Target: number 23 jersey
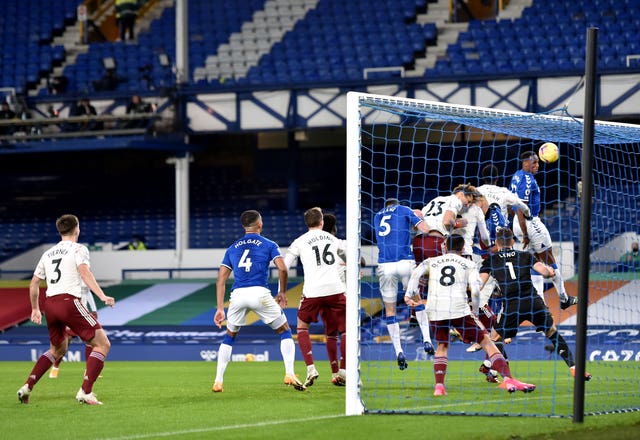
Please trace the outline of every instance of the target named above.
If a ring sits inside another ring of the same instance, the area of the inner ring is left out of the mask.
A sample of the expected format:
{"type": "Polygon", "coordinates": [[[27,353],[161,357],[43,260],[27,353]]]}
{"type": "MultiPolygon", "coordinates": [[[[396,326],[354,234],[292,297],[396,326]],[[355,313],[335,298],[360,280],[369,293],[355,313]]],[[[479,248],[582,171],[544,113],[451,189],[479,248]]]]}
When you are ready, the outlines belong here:
{"type": "Polygon", "coordinates": [[[471,314],[467,292],[467,286],[479,283],[479,274],[474,262],[457,254],[448,253],[443,255],[430,258],[421,263],[422,269],[428,277],[428,294],[426,306],[426,310],[430,321],[438,321],[459,318],[471,314]]]}

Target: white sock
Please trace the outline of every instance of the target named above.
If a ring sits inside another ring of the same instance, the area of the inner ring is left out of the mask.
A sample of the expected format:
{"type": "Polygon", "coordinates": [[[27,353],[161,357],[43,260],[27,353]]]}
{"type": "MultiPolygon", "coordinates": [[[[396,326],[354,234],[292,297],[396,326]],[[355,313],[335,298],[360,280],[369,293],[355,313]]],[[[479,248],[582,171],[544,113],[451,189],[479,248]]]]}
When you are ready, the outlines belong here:
{"type": "Polygon", "coordinates": [[[537,294],[544,300],[544,279],[541,275],[537,275],[531,274],[531,280],[534,288],[537,294]]]}
{"type": "Polygon", "coordinates": [[[387,324],[387,328],[396,354],[396,357],[402,350],[400,338],[400,334],[399,323],[395,323],[391,324],[387,324]]]}
{"type": "Polygon", "coordinates": [[[422,310],[420,311],[416,311],[416,318],[420,327],[422,333],[423,341],[431,343],[429,323],[426,310],[422,310]]]}
{"type": "Polygon", "coordinates": [[[307,373],[310,373],[315,370],[315,365],[313,364],[309,364],[311,365],[307,365],[307,373]]]}
{"type": "Polygon", "coordinates": [[[295,374],[294,366],[295,356],[295,345],[292,338],[284,338],[286,339],[281,339],[280,348],[284,363],[285,367],[285,372],[287,375],[291,374],[291,375],[295,374]]]}
{"type": "Polygon", "coordinates": [[[557,266],[557,264],[553,264],[552,267],[554,268],[555,274],[552,281],[558,293],[561,302],[564,302],[568,300],[568,296],[565,290],[564,285],[563,278],[560,270],[557,266]]]}
{"type": "Polygon", "coordinates": [[[227,366],[231,359],[232,346],[227,344],[222,343],[218,351],[217,369],[216,374],[215,382],[219,382],[222,383],[225,371],[227,366]]]}

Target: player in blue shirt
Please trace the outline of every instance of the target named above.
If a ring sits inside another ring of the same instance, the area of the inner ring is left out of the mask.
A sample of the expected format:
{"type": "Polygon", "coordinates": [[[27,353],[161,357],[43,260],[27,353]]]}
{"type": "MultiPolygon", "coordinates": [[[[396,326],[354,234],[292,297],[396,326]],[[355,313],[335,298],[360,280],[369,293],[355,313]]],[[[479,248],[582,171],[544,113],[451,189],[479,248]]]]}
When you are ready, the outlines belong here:
{"type": "MultiPolygon", "coordinates": [[[[395,352],[400,370],[404,370],[408,366],[400,341],[400,331],[396,316],[396,308],[398,292],[398,282],[402,282],[405,291],[413,269],[416,265],[411,247],[411,233],[413,226],[424,233],[428,233],[428,226],[411,208],[399,204],[398,199],[388,199],[385,203],[385,207],[374,216],[374,226],[379,251],[377,273],[379,280],[380,289],[385,309],[386,323],[395,352]]],[[[424,304],[415,307],[417,321],[421,330],[423,338],[424,350],[429,354],[434,354],[434,350],[429,333],[429,323],[424,304]]]]}
{"type": "Polygon", "coordinates": [[[246,234],[229,247],[225,253],[220,269],[216,285],[217,293],[217,308],[213,319],[219,329],[227,318],[226,333],[219,349],[216,376],[212,390],[214,392],[223,392],[223,377],[227,366],[231,359],[232,347],[240,328],[246,324],[246,316],[249,311],[255,312],[263,322],[276,331],[281,337],[280,347],[285,366],[284,383],[300,391],[306,390],[304,386],[296,376],[294,370],[295,348],[290,327],[282,310],[287,304],[286,292],[288,277],[288,271],[283,258],[276,243],[260,235],[263,225],[261,214],[253,209],[242,213],[240,220],[246,234]],[[279,272],[279,292],[274,299],[268,287],[269,264],[273,261],[279,272]],[[226,288],[226,282],[233,271],[234,277],[227,315],[225,316],[224,303],[226,288]]]}
{"type": "MultiPolygon", "coordinates": [[[[558,293],[563,310],[577,303],[577,298],[568,295],[565,290],[563,278],[553,254],[551,237],[548,230],[539,217],[540,209],[540,190],[534,175],[539,171],[539,158],[535,152],[529,151],[523,153],[520,157],[522,164],[522,168],[516,172],[512,178],[510,186],[511,191],[516,194],[528,205],[531,212],[531,218],[526,220],[526,231],[522,231],[518,222],[514,222],[514,232],[519,241],[523,244],[523,250],[528,245],[538,260],[554,268],[555,272],[552,281],[558,293]]],[[[538,294],[544,299],[544,282],[542,276],[532,271],[532,281],[538,294]]]]}

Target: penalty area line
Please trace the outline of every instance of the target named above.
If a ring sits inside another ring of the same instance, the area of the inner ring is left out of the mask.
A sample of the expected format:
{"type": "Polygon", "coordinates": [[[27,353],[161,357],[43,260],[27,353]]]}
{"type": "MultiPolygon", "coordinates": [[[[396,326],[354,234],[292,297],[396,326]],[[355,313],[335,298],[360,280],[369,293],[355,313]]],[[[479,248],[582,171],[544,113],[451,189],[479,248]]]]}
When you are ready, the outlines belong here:
{"type": "Polygon", "coordinates": [[[301,419],[292,419],[272,421],[248,424],[243,424],[223,426],[171,431],[130,435],[115,437],[102,438],[102,440],[132,440],[152,438],[167,437],[198,433],[215,432],[249,428],[256,428],[293,423],[308,422],[346,417],[343,413],[338,415],[331,415],[305,418],[301,419]]]}

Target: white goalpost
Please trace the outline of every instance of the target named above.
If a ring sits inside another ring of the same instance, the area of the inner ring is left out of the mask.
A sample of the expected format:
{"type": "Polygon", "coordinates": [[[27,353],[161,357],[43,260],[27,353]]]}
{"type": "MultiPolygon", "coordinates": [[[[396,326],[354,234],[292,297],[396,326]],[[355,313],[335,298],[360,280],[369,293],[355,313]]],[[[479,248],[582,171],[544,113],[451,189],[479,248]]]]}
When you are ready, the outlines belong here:
{"type": "MultiPolygon", "coordinates": [[[[534,327],[522,324],[512,343],[506,346],[511,369],[519,380],[538,385],[534,393],[509,395],[488,382],[477,370],[485,355],[466,351],[468,345],[459,341],[450,342],[446,379],[448,396],[433,397],[434,372],[432,359],[422,349],[420,330],[413,326],[409,309],[402,300],[404,293],[400,285],[397,305],[403,350],[409,363],[407,370],[399,370],[384,322],[384,313],[375,270],[361,273],[360,258],[375,267],[378,259],[372,219],[388,198],[395,198],[414,209],[420,209],[435,196],[448,195],[457,184],[481,185],[481,169],[490,163],[500,170],[498,186],[509,187],[512,175],[521,168],[520,154],[535,151],[546,141],[560,146],[560,159],[551,165],[542,163],[535,177],[541,192],[541,219],[551,233],[555,256],[569,295],[577,295],[576,270],[579,252],[590,253],[589,298],[586,368],[594,377],[586,386],[585,414],[640,410],[640,296],[640,270],[619,260],[640,237],[640,125],[595,121],[591,249],[578,249],[581,189],[582,120],[567,114],[536,114],[352,92],[347,97],[347,357],[346,414],[381,413],[509,415],[568,417],[572,415],[573,379],[565,362],[534,327]]],[[[575,353],[576,310],[559,308],[558,296],[551,282],[545,285],[545,300],[564,339],[575,353]]]]}

